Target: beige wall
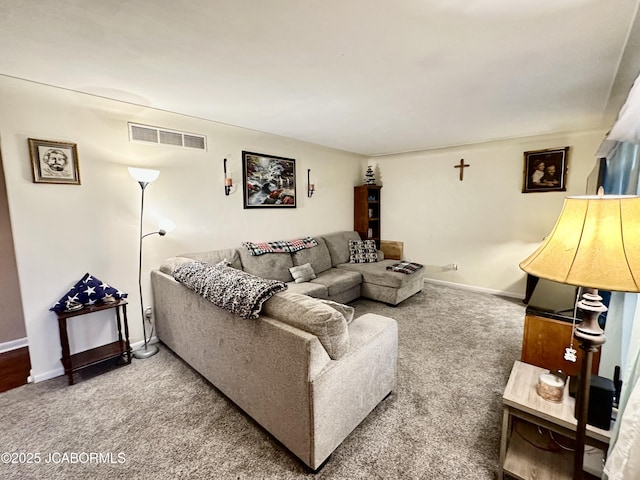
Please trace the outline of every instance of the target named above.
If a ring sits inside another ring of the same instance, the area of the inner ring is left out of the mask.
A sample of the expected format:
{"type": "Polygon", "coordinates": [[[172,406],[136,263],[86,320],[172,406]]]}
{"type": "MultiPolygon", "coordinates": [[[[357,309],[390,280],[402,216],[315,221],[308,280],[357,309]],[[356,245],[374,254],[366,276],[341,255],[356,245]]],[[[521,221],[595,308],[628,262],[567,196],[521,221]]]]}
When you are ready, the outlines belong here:
{"type": "MultiPolygon", "coordinates": [[[[383,186],[382,226],[383,239],[404,240],[406,257],[425,264],[429,278],[522,297],[525,277],[517,264],[533,250],[552,227],[566,194],[582,194],[604,131],[534,137],[382,157],[368,158],[280,137],[76,93],[0,76],[0,133],[25,320],[35,380],[60,374],[60,349],[55,316],[47,310],[86,271],[130,293],[129,315],[132,341],[141,341],[142,334],[137,291],[137,257],[140,187],[127,175],[127,165],[161,169],[161,177],[146,191],[145,232],[156,230],[156,219],[169,216],[179,227],[167,237],[152,236],[145,239],[144,278],[163,258],[184,252],[236,246],[243,240],[272,240],[353,228],[353,185],[361,184],[367,161],[373,165],[383,186]],[[228,168],[237,185],[241,185],[241,150],[247,150],[295,158],[298,177],[298,209],[243,210],[241,189],[224,196],[222,158],[229,158],[228,168]],[[33,184],[27,142],[31,138],[77,142],[82,186],[33,184]],[[524,150],[571,146],[567,192],[521,194],[524,150]],[[205,153],[129,143],[126,123],[130,121],[207,135],[209,149],[205,153]],[[309,200],[305,194],[307,167],[318,192],[309,200]],[[455,166],[462,157],[470,164],[461,183],[455,166]],[[446,264],[458,263],[458,271],[446,270],[446,264]]],[[[78,350],[106,342],[115,333],[110,317],[96,315],[71,326],[72,349],[78,350]]],[[[150,304],[150,291],[145,281],[145,304],[150,304]]]]}
{"type": "Polygon", "coordinates": [[[382,183],[382,238],[405,241],[405,256],[426,265],[426,276],[434,280],[471,286],[478,289],[524,297],[525,274],[518,268],[518,263],[531,253],[550,231],[559,215],[565,195],[584,195],[588,175],[595,164],[595,154],[606,132],[596,131],[570,134],[537,136],[466,146],[370,158],[368,162],[376,167],[382,183]],[[522,193],[524,151],[570,146],[567,192],[522,193]],[[471,166],[465,169],[463,182],[459,180],[459,169],[454,168],[462,158],[471,166]],[[449,270],[447,265],[458,264],[458,271],[449,270]]]}
{"type": "MultiPolygon", "coordinates": [[[[271,135],[81,94],[0,76],[0,136],[27,332],[35,381],[61,374],[59,337],[54,314],[48,310],[84,273],[88,272],[130,294],[129,316],[132,342],[142,340],[142,327],[138,305],[137,280],[140,186],[127,174],[128,165],[161,169],[160,178],[145,191],[145,232],[157,230],[156,222],[159,217],[170,217],[179,227],[164,238],[155,235],[145,239],[143,278],[166,257],[180,253],[235,246],[244,240],[275,240],[353,228],[353,201],[352,186],[360,181],[364,157],[271,135]],[[236,184],[242,185],[241,156],[242,149],[297,159],[297,209],[243,210],[241,187],[226,197],[223,188],[223,158],[228,158],[228,168],[236,184]],[[75,142],[78,146],[81,186],[33,184],[28,149],[27,138],[75,142]],[[208,152],[203,152],[129,143],[127,121],[204,134],[208,137],[208,152]],[[317,192],[311,199],[306,197],[306,169],[310,167],[317,192]]],[[[106,312],[71,320],[69,329],[72,350],[76,351],[110,341],[115,329],[106,312]]],[[[148,281],[144,281],[145,305],[151,302],[148,281]]]]}

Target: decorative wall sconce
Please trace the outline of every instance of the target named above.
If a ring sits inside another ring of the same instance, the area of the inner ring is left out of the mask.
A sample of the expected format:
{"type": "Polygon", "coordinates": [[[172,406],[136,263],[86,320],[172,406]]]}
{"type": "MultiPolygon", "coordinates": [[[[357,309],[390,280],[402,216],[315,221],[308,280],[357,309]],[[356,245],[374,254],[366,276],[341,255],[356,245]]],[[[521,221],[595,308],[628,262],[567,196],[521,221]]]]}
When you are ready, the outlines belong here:
{"type": "Polygon", "coordinates": [[[225,157],[224,162],[224,169],[225,189],[225,195],[229,196],[232,187],[233,185],[232,178],[227,176],[227,160],[225,157]]]}
{"type": "Polygon", "coordinates": [[[310,169],[308,169],[308,179],[307,177],[308,183],[308,191],[307,193],[309,198],[311,198],[312,197],[314,192],[315,192],[315,185],[311,183],[310,182],[310,169]]]}

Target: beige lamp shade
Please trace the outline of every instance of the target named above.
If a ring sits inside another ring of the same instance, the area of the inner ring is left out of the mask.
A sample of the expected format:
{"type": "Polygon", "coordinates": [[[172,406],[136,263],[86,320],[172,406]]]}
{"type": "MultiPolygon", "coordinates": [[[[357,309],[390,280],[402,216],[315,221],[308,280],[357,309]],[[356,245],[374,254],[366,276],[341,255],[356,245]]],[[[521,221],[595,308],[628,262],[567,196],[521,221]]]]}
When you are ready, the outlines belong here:
{"type": "Polygon", "coordinates": [[[612,291],[633,292],[640,292],[640,196],[603,195],[597,196],[567,197],[559,218],[552,232],[535,252],[520,263],[520,268],[531,275],[566,284],[612,291]]]}

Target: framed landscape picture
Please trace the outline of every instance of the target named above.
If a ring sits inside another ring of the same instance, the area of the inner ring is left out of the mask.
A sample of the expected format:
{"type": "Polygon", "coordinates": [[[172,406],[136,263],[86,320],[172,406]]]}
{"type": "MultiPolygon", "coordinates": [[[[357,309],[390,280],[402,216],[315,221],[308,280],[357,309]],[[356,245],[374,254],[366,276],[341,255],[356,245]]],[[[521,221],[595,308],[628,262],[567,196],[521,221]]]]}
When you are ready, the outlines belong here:
{"type": "Polygon", "coordinates": [[[33,183],[73,184],[80,185],[79,166],[78,162],[77,145],[74,143],[70,143],[29,138],[28,141],[32,167],[33,183]]]}
{"type": "Polygon", "coordinates": [[[524,152],[524,167],[523,186],[522,193],[557,191],[566,191],[566,179],[568,164],[568,157],[569,147],[558,148],[524,152]]]}
{"type": "Polygon", "coordinates": [[[264,208],[268,207],[283,208],[296,208],[296,182],[295,159],[281,157],[251,152],[243,151],[242,156],[244,203],[244,208],[264,208]]]}

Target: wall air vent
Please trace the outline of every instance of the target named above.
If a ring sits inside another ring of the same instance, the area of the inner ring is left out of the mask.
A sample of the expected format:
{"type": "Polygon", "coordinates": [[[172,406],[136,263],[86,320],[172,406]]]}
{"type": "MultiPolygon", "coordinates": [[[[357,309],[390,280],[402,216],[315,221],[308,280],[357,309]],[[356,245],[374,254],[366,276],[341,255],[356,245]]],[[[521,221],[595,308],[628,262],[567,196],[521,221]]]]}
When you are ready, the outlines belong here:
{"type": "Polygon", "coordinates": [[[131,142],[138,142],[150,144],[162,145],[183,148],[201,150],[206,151],[206,137],[202,135],[166,129],[165,128],[129,123],[129,137],[131,142]]]}

